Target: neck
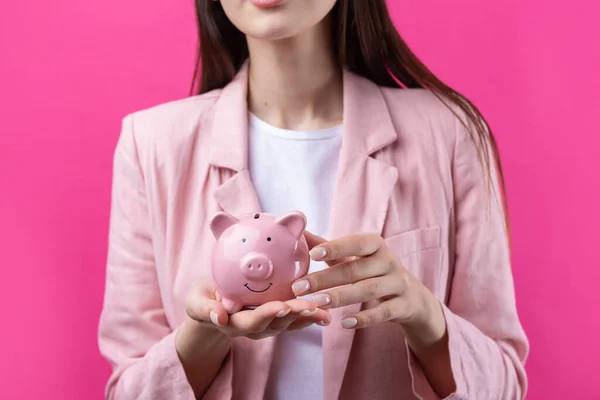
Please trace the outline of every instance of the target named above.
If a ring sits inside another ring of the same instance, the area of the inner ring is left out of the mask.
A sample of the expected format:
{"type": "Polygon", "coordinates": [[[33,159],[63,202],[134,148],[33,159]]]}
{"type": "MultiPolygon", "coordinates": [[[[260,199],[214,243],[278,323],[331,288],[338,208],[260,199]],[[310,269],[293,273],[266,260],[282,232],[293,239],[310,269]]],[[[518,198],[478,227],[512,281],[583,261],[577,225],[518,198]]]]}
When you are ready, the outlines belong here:
{"type": "Polygon", "coordinates": [[[250,53],[249,72],[248,101],[249,110],[263,120],[273,125],[287,129],[299,129],[306,130],[327,128],[341,123],[343,111],[342,76],[341,70],[334,56],[331,41],[323,38],[330,38],[330,28],[327,18],[312,29],[289,39],[274,41],[261,41],[248,37],[248,44],[250,53]]]}

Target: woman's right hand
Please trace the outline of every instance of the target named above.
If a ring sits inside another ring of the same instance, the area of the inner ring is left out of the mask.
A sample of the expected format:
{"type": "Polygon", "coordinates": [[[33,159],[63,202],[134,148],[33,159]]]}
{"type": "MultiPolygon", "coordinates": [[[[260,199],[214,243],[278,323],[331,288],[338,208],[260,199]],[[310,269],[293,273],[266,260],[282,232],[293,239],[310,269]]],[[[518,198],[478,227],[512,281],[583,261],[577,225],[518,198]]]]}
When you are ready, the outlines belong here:
{"type": "Polygon", "coordinates": [[[256,340],[276,335],[284,331],[302,329],[313,324],[328,325],[331,321],[329,311],[318,309],[314,303],[306,299],[295,299],[284,302],[276,301],[264,304],[253,310],[245,310],[229,315],[221,302],[221,298],[213,281],[208,278],[196,283],[186,297],[186,309],[188,317],[175,336],[175,348],[194,393],[200,398],[216,376],[231,346],[231,338],[243,336],[256,340]]]}
{"type": "Polygon", "coordinates": [[[252,310],[244,310],[229,315],[221,301],[221,297],[212,279],[205,279],[198,282],[192,287],[186,299],[186,310],[189,317],[200,325],[209,328],[216,329],[228,337],[232,338],[242,336],[255,340],[273,336],[285,331],[302,329],[316,323],[322,326],[328,325],[331,321],[331,317],[328,311],[320,309],[310,300],[299,298],[286,301],[274,301],[266,303],[252,310]]]}

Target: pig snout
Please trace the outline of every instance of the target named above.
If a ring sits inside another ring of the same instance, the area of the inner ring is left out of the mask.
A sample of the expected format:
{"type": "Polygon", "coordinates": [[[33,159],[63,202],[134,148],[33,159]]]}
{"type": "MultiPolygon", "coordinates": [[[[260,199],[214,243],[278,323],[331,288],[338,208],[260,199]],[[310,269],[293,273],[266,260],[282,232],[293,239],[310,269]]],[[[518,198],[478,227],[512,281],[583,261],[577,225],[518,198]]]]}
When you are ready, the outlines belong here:
{"type": "Polygon", "coordinates": [[[271,260],[264,255],[256,253],[251,253],[242,258],[240,266],[242,275],[247,279],[255,281],[265,280],[272,276],[273,268],[271,260]]]}

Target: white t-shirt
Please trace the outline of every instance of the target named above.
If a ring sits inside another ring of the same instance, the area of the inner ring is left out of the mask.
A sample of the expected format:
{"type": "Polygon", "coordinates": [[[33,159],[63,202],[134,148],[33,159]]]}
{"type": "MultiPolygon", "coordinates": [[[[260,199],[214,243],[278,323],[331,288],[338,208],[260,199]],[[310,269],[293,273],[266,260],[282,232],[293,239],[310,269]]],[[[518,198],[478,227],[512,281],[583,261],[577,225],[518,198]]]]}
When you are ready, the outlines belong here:
{"type": "MultiPolygon", "coordinates": [[[[275,215],[282,215],[293,210],[301,211],[307,216],[307,230],[322,237],[326,234],[339,157],[342,141],[342,125],[323,130],[301,131],[280,129],[269,124],[249,113],[249,171],[263,211],[275,215]]],[[[269,379],[264,399],[285,400],[323,399],[322,327],[314,325],[303,330],[286,332],[277,336],[269,379]]],[[[309,273],[325,268],[323,262],[311,262],[309,273]]]]}

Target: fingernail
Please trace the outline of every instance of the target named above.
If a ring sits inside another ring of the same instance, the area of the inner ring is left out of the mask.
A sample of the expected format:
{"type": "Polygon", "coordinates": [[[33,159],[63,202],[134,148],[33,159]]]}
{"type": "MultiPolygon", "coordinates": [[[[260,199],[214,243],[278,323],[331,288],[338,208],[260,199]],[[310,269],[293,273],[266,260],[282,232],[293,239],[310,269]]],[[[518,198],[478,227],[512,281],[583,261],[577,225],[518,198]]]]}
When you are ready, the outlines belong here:
{"type": "Polygon", "coordinates": [[[291,309],[287,308],[289,309],[282,310],[276,314],[276,317],[280,318],[284,317],[290,313],[291,309]]]}
{"type": "Polygon", "coordinates": [[[347,318],[342,320],[341,323],[342,327],[346,329],[349,329],[355,327],[357,324],[357,319],[352,317],[353,318],[347,318]]]}
{"type": "Polygon", "coordinates": [[[331,323],[330,322],[322,321],[318,321],[317,324],[321,326],[327,326],[331,323]]]}
{"type": "Polygon", "coordinates": [[[301,316],[311,316],[317,313],[317,309],[316,309],[311,311],[309,310],[305,310],[301,312],[300,313],[301,316]]]}
{"type": "Polygon", "coordinates": [[[292,285],[292,289],[293,291],[296,295],[301,294],[309,290],[310,288],[310,282],[306,280],[302,280],[297,282],[292,285]]]}
{"type": "Polygon", "coordinates": [[[325,258],[326,254],[327,256],[327,251],[325,248],[321,247],[315,247],[310,251],[310,255],[313,260],[319,260],[325,258]]]}
{"type": "Polygon", "coordinates": [[[219,322],[218,318],[218,314],[214,311],[211,311],[209,315],[210,315],[210,320],[211,318],[212,323],[218,326],[222,326],[219,322]]]}
{"type": "Polygon", "coordinates": [[[318,306],[322,306],[327,305],[331,303],[331,299],[330,295],[326,294],[316,294],[312,296],[312,301],[318,306]]]}

